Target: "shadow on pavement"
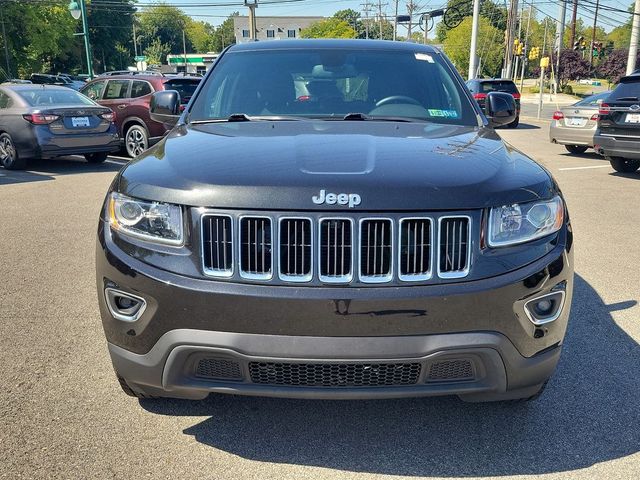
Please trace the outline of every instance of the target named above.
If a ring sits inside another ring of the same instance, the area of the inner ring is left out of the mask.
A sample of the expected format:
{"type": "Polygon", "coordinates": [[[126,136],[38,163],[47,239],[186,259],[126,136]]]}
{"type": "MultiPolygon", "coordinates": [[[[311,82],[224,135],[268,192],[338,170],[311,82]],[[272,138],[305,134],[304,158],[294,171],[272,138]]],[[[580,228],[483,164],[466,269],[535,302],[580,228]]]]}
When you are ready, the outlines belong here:
{"type": "Polygon", "coordinates": [[[525,130],[538,129],[542,128],[538,125],[536,125],[520,122],[516,130],[518,129],[525,130]]]}
{"type": "Polygon", "coordinates": [[[7,170],[0,167],[0,185],[54,180],[56,176],[78,174],[102,172],[117,172],[123,167],[124,163],[110,161],[100,164],[91,164],[80,158],[63,157],[65,158],[38,160],[29,160],[25,170],[7,170]]]}
{"type": "Polygon", "coordinates": [[[200,402],[173,400],[140,400],[142,408],[155,414],[208,417],[183,431],[201,443],[247,459],[260,461],[321,467],[354,472],[441,477],[468,476],[530,475],[575,470],[640,452],[640,429],[638,425],[638,399],[640,395],[640,349],[637,343],[615,324],[610,312],[635,307],[636,299],[605,306],[593,287],[576,275],[573,312],[561,362],[545,393],[536,402],[466,404],[454,398],[438,398],[372,401],[309,401],[212,395],[200,402]]]}
{"type": "Polygon", "coordinates": [[[640,180],[640,170],[635,172],[630,173],[616,172],[615,171],[611,172],[610,173],[611,176],[621,177],[623,178],[635,180],[640,180]]]}

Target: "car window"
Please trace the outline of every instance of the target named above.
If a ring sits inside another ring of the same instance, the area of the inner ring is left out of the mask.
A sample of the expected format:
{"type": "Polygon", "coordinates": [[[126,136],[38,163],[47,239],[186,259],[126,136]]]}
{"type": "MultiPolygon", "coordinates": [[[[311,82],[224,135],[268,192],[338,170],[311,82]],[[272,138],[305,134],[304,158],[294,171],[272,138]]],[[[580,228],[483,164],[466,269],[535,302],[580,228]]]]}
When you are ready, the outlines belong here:
{"type": "Polygon", "coordinates": [[[598,94],[589,96],[585,98],[574,104],[574,106],[581,107],[596,107],[600,105],[604,100],[606,98],[612,93],[608,91],[598,94]]]}
{"type": "Polygon", "coordinates": [[[107,81],[98,81],[87,85],[80,90],[86,96],[93,100],[97,100],[101,99],[102,95],[106,82],[107,81]]]}
{"type": "Polygon", "coordinates": [[[5,93],[4,92],[0,92],[0,109],[5,109],[10,107],[11,105],[11,100],[9,96],[5,93]]]}
{"type": "Polygon", "coordinates": [[[363,113],[372,117],[401,117],[418,119],[439,123],[467,125],[478,125],[474,109],[453,73],[439,55],[421,52],[350,49],[321,49],[227,52],[214,67],[214,74],[210,76],[191,108],[191,120],[218,118],[226,118],[235,113],[244,113],[248,115],[287,115],[313,118],[342,117],[349,113],[363,113]]]}
{"type": "Polygon", "coordinates": [[[152,88],[149,82],[138,80],[134,80],[132,83],[131,93],[130,98],[136,98],[141,97],[152,93],[152,88]]]}
{"type": "Polygon", "coordinates": [[[103,99],[107,100],[112,99],[122,99],[127,98],[130,81],[128,80],[109,80],[104,94],[103,99]]]}
{"type": "Polygon", "coordinates": [[[494,91],[500,92],[515,93],[519,93],[514,83],[510,81],[493,81],[491,82],[481,82],[481,93],[486,93],[494,91]]]}
{"type": "Polygon", "coordinates": [[[187,104],[193,95],[199,84],[201,80],[185,79],[176,79],[165,82],[164,86],[166,90],[176,90],[180,94],[181,104],[187,104]]]}
{"type": "Polygon", "coordinates": [[[628,97],[632,98],[636,98],[636,100],[640,100],[640,76],[634,78],[630,78],[618,84],[618,86],[613,90],[608,98],[609,101],[615,101],[619,99],[628,97]]]}
{"type": "Polygon", "coordinates": [[[31,106],[75,105],[96,105],[94,102],[79,92],[69,89],[65,88],[55,89],[39,88],[35,89],[25,89],[17,90],[16,93],[26,101],[31,106]]]}

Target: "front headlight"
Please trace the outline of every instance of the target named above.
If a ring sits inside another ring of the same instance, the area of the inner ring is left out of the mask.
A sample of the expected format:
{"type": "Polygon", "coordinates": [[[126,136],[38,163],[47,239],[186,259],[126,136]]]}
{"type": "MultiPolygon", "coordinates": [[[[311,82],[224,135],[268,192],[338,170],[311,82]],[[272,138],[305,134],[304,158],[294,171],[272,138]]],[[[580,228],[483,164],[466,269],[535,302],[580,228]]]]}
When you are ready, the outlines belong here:
{"type": "Polygon", "coordinates": [[[127,235],[158,243],[173,245],[182,245],[184,240],[183,233],[182,209],[178,206],[159,202],[136,199],[114,192],[109,197],[109,221],[112,228],[127,235]]]}
{"type": "Polygon", "coordinates": [[[488,244],[492,247],[497,247],[517,244],[527,242],[554,233],[562,227],[564,216],[563,200],[557,196],[550,200],[520,204],[516,204],[492,208],[490,212],[488,234],[488,244]]]}

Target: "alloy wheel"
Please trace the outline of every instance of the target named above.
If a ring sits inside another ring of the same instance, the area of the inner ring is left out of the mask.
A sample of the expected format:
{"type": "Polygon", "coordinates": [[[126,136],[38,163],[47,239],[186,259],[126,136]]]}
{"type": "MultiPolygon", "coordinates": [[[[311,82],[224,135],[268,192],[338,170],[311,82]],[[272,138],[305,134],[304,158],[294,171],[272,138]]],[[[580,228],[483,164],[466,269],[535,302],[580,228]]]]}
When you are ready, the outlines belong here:
{"type": "Polygon", "coordinates": [[[146,133],[142,127],[136,125],[131,127],[127,132],[126,139],[126,149],[129,156],[134,157],[138,156],[146,150],[148,146],[147,136],[146,133]]]}

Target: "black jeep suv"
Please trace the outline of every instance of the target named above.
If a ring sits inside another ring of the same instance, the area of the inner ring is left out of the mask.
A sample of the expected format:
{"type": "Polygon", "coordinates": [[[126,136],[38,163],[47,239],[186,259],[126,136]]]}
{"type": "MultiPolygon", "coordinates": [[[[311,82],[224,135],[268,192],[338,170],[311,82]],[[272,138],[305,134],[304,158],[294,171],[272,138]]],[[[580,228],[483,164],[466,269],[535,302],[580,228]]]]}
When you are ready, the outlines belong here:
{"type": "Polygon", "coordinates": [[[637,171],[640,167],[640,74],[634,74],[623,78],[617,86],[600,106],[598,124],[594,139],[594,149],[609,160],[615,171],[629,173],[637,171]]]}
{"type": "Polygon", "coordinates": [[[122,388],[130,395],[205,398],[210,392],[313,398],[372,398],[455,394],[469,401],[533,398],[541,391],[557,365],[568,320],[573,287],[572,232],[566,205],[556,183],[545,169],[501,140],[492,126],[514,122],[516,108],[511,94],[489,92],[483,113],[451,63],[436,48],[400,42],[307,40],[253,43],[233,46],[223,52],[181,115],[178,92],[156,92],[150,105],[154,119],[176,125],[166,137],[118,173],[107,195],[98,228],[97,281],[99,304],[111,358],[122,388]]]}

